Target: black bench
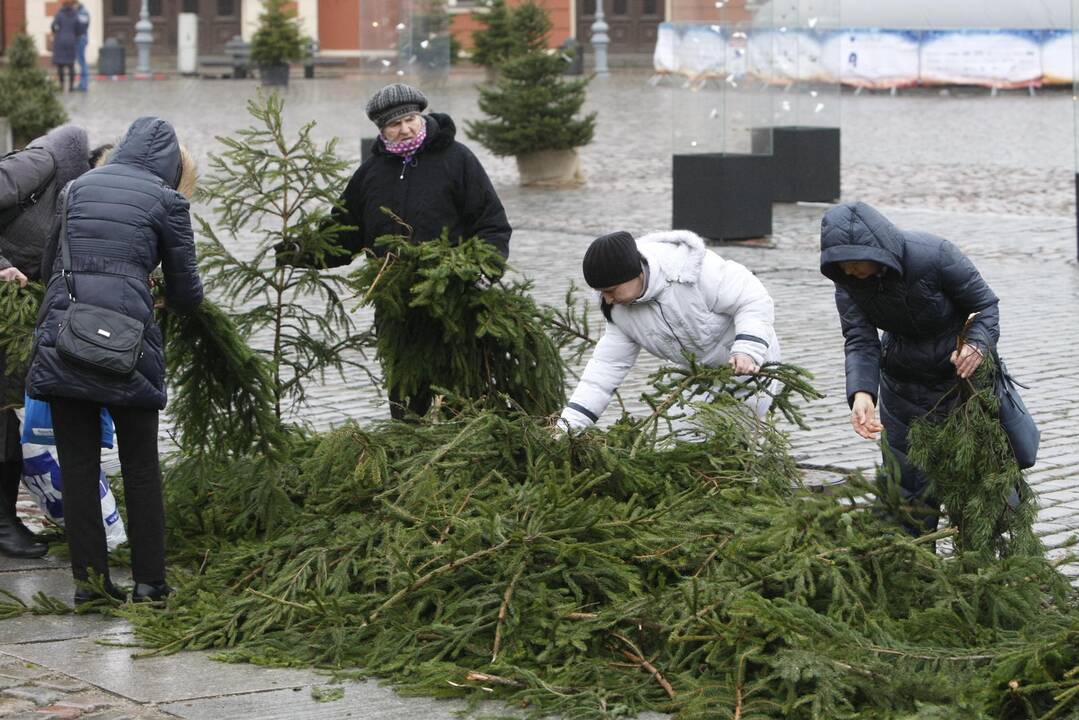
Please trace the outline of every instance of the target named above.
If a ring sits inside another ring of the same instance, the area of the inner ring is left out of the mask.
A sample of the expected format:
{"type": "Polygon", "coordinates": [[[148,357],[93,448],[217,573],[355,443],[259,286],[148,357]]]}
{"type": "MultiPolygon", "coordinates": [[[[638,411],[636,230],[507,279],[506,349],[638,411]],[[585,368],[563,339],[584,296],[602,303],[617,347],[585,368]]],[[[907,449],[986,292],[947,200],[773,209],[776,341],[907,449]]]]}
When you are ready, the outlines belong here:
{"type": "Polygon", "coordinates": [[[197,61],[202,75],[201,68],[229,68],[229,72],[220,74],[223,76],[229,76],[235,79],[247,78],[249,74],[251,46],[239,36],[235,36],[225,44],[226,55],[200,55],[197,61]]]}
{"type": "Polygon", "coordinates": [[[348,59],[343,57],[326,56],[316,54],[307,56],[303,62],[305,79],[312,79],[315,75],[315,67],[344,67],[348,65],[348,59]]]}

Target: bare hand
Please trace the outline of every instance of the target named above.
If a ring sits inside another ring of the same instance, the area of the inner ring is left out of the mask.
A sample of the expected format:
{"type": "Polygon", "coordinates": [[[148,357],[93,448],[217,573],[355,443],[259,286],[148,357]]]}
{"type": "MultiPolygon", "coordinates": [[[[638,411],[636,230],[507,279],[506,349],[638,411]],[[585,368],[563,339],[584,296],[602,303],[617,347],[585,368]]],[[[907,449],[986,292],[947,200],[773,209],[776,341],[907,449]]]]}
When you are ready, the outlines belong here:
{"type": "Polygon", "coordinates": [[[883,428],[876,415],[876,410],[873,398],[868,392],[856,392],[852,406],[851,423],[856,433],[864,438],[872,440],[878,439],[877,433],[881,432],[883,428]]]}
{"type": "Polygon", "coordinates": [[[14,267],[10,267],[0,271],[0,281],[7,282],[15,282],[19,283],[20,287],[26,287],[28,283],[28,278],[20,271],[14,267]]]}
{"type": "Polygon", "coordinates": [[[730,367],[734,369],[735,373],[740,375],[753,374],[759,370],[757,363],[748,355],[741,353],[735,353],[730,356],[729,363],[730,367]]]}
{"type": "Polygon", "coordinates": [[[950,358],[951,362],[956,366],[956,370],[958,377],[965,379],[970,377],[981,364],[984,358],[980,350],[975,346],[971,344],[964,344],[962,350],[957,352],[953,352],[950,358]]]}

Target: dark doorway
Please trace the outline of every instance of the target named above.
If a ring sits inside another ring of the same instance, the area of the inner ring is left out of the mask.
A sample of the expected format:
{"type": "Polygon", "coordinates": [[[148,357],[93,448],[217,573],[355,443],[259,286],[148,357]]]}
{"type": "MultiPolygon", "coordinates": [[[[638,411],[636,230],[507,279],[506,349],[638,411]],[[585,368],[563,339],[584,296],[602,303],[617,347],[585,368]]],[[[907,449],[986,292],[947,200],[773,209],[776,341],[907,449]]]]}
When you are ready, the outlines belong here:
{"type": "MultiPolygon", "coordinates": [[[[149,14],[153,27],[154,42],[152,50],[155,55],[175,55],[177,47],[177,17],[179,12],[196,12],[199,17],[199,54],[224,54],[224,44],[232,37],[241,33],[240,12],[241,0],[147,0],[149,14]]],[[[104,38],[115,38],[127,48],[127,53],[133,57],[136,51],[134,43],[135,25],[139,18],[142,0],[104,0],[104,38]]]]}
{"type": "MultiPolygon", "coordinates": [[[[659,22],[664,20],[664,0],[602,0],[610,41],[608,52],[612,55],[650,55],[654,52],[659,22]]],[[[578,3],[577,32],[577,40],[584,45],[590,45],[591,25],[595,20],[596,0],[582,0],[578,3]]]]}

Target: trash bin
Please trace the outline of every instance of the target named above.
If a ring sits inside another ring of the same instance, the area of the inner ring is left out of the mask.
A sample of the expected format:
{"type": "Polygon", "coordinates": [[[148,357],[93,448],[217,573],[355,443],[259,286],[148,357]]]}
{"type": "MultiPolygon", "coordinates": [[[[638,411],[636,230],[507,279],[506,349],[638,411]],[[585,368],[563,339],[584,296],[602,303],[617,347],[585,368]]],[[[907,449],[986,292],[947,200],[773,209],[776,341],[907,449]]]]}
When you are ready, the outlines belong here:
{"type": "Polygon", "coordinates": [[[567,64],[564,74],[571,75],[582,75],[584,68],[584,58],[583,53],[579,44],[575,38],[569,37],[560,45],[561,56],[566,60],[567,64]]]}
{"type": "Polygon", "coordinates": [[[186,75],[195,75],[198,67],[198,15],[194,13],[183,12],[178,14],[177,37],[177,68],[180,73],[186,75]]]}
{"type": "Polygon", "coordinates": [[[250,62],[251,46],[243,40],[242,36],[236,35],[224,45],[227,54],[229,54],[233,62],[233,79],[244,79],[248,77],[248,71],[250,62]]]}
{"type": "Polygon", "coordinates": [[[106,76],[126,75],[125,56],[125,48],[114,38],[108,38],[99,49],[98,56],[98,74],[106,76]]]}
{"type": "Polygon", "coordinates": [[[306,46],[304,61],[304,79],[313,79],[315,75],[315,57],[319,51],[319,44],[315,39],[310,39],[306,46]]]}

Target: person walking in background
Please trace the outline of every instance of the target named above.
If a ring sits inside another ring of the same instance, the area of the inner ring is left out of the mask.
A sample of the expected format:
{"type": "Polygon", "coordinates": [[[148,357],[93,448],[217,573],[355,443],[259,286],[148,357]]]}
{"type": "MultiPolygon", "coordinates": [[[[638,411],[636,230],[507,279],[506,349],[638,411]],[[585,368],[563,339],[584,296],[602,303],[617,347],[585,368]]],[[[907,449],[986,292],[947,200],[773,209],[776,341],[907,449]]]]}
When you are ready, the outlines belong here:
{"type": "Polygon", "coordinates": [[[86,51],[88,43],[88,34],[90,23],[90,15],[86,6],[81,2],[76,1],[75,6],[80,30],[77,41],[77,62],[79,69],[79,81],[78,90],[84,92],[88,91],[89,79],[89,70],[86,58],[86,51]]]}
{"type": "Polygon", "coordinates": [[[820,269],[835,285],[835,299],[845,340],[846,393],[854,432],[870,440],[884,429],[888,446],[901,467],[901,494],[905,501],[924,510],[920,526],[906,528],[915,535],[937,529],[941,504],[927,493],[928,480],[907,459],[907,433],[912,422],[921,417],[945,418],[958,404],[960,394],[951,392],[960,378],[969,378],[988,354],[994,353],[999,335],[998,299],[969,259],[949,241],[928,233],[900,230],[872,207],[860,202],[837,205],[823,216],[820,240],[820,269]],[[976,312],[961,352],[956,352],[957,338],[971,314],[976,312]]]}
{"type": "MultiPolygon", "coordinates": [[[[781,360],[780,346],[774,331],[774,308],[771,296],[753,273],[737,262],[726,260],[705,247],[703,239],[688,230],[657,232],[636,240],[623,230],[598,237],[587,249],[582,263],[585,282],[599,292],[606,326],[572,396],[561,414],[560,422],[573,431],[595,424],[643,350],[680,367],[687,366],[690,353],[702,364],[713,367],[729,364],[737,374],[754,374],[763,363],[781,360]]],[[[761,417],[770,405],[770,397],[753,397],[745,399],[761,417]]]]}
{"type": "MultiPolygon", "coordinates": [[[[41,278],[43,257],[61,189],[70,181],[88,171],[98,150],[90,151],[87,130],[73,125],[64,125],[29,143],[25,149],[0,160],[0,282],[16,283],[21,286],[41,278]]],[[[22,473],[22,455],[19,420],[12,406],[21,405],[24,392],[24,374],[12,374],[6,367],[6,358],[0,352],[0,409],[0,455],[0,553],[14,557],[39,557],[49,550],[17,517],[16,508],[22,473]]]]}
{"type": "Polygon", "coordinates": [[[100,408],[107,407],[115,423],[132,555],[133,599],[139,601],[160,600],[172,592],[165,577],[164,514],[158,442],[159,411],[167,404],[162,335],[154,319],[154,302],[148,277],[159,264],[164,268],[166,307],[177,312],[191,312],[202,302],[203,290],[197,267],[188,199],[195,189],[195,166],[168,121],[146,116],[134,121],[106,162],[69,184],[51,233],[52,273],[39,316],[27,383],[30,396],[50,402],[59,464],[63,471],[65,524],[78,605],[98,597],[85,583],[92,573],[104,579],[107,594],[119,599],[125,597],[109,580],[105,532],[99,506],[100,408]],[[56,348],[59,329],[74,296],[79,303],[98,306],[137,320],[144,328],[141,353],[133,373],[124,377],[104,374],[67,361],[56,348]],[[70,254],[69,273],[63,273],[65,243],[70,254]]]}
{"type": "MultiPolygon", "coordinates": [[[[328,268],[348,264],[357,253],[374,249],[375,238],[405,231],[383,211],[385,207],[410,226],[412,239],[421,242],[438,239],[445,229],[453,242],[477,236],[495,247],[504,258],[508,257],[511,229],[502,204],[486,172],[474,154],[456,139],[456,126],[449,115],[438,113],[423,114],[429,102],[421,90],[398,82],[382,88],[367,102],[366,115],[380,130],[371,155],[353,174],[331,216],[331,222],[355,228],[338,234],[336,243],[350,252],[324,258],[328,268]]],[[[389,390],[391,417],[401,420],[410,413],[419,416],[426,414],[434,398],[429,388],[403,398],[393,386],[389,390]]],[[[278,262],[295,265],[311,263],[285,248],[278,248],[278,262]]]]}
{"type": "Polygon", "coordinates": [[[53,17],[51,28],[53,35],[52,61],[56,67],[61,90],[65,88],[64,79],[66,74],[68,91],[74,90],[74,64],[76,60],[79,37],[81,33],[80,22],[74,0],[63,0],[61,6],[53,17]]]}

